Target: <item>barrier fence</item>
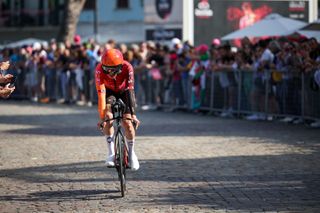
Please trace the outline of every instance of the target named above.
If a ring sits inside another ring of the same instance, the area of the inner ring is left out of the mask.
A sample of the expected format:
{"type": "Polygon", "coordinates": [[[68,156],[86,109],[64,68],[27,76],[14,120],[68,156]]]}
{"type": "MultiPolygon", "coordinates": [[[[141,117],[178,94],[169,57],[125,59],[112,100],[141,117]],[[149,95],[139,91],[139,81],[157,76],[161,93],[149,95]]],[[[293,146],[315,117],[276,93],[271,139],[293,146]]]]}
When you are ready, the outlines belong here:
{"type": "Polygon", "coordinates": [[[288,117],[315,120],[320,119],[320,91],[313,78],[314,72],[304,73],[295,73],[289,77],[282,77],[282,73],[272,72],[265,72],[258,78],[255,72],[243,70],[235,71],[209,72],[205,73],[205,83],[203,88],[195,88],[200,86],[193,85],[191,77],[186,80],[182,80],[179,82],[173,82],[169,79],[155,81],[149,74],[142,82],[139,78],[138,94],[140,103],[177,108],[185,108],[191,110],[204,110],[214,112],[220,112],[222,116],[226,117],[231,116],[243,116],[253,114],[259,115],[262,118],[266,119],[272,117],[288,117]],[[163,100],[162,104],[157,102],[157,85],[162,85],[161,95],[163,100]],[[198,106],[195,100],[197,95],[201,97],[198,106]],[[170,81],[172,82],[169,86],[165,85],[170,81]],[[183,85],[187,85],[187,90],[183,85]],[[139,87],[143,87],[143,92],[139,87]],[[139,94],[139,92],[147,94],[139,94]]]}
{"type": "MultiPolygon", "coordinates": [[[[135,85],[137,100],[139,107],[146,106],[154,106],[171,107],[172,109],[181,108],[196,111],[203,110],[220,113],[221,116],[243,116],[253,114],[266,118],[271,116],[278,117],[285,117],[290,116],[294,118],[317,120],[320,119],[320,91],[318,86],[313,79],[314,72],[304,73],[294,73],[289,76],[274,72],[266,72],[260,75],[255,72],[243,70],[214,72],[212,71],[206,71],[200,83],[196,84],[189,75],[177,80],[170,75],[164,75],[163,78],[155,80],[152,76],[150,70],[145,70],[135,74],[135,85]]],[[[30,74],[22,70],[8,71],[16,76],[19,73],[16,85],[16,91],[12,94],[12,98],[32,99],[34,90],[38,92],[38,97],[49,97],[51,101],[56,101],[61,100],[72,102],[83,101],[87,103],[96,103],[97,97],[94,84],[93,70],[83,70],[68,72],[51,69],[42,72],[33,77],[38,79],[38,84],[31,86],[26,82],[30,81],[30,74]]]]}

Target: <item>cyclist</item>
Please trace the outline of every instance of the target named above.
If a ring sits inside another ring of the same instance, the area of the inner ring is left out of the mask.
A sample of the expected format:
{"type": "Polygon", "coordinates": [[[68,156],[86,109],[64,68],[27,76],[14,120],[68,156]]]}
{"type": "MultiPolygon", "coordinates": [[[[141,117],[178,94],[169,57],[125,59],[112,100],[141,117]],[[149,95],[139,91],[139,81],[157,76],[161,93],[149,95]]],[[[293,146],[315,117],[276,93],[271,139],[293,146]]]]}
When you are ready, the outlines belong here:
{"type": "Polygon", "coordinates": [[[99,64],[97,66],[95,72],[95,80],[98,97],[98,110],[100,118],[98,125],[103,124],[103,131],[105,135],[108,146],[108,153],[106,161],[107,166],[114,166],[114,159],[115,155],[114,150],[114,131],[112,121],[108,122],[105,122],[106,119],[112,119],[111,104],[115,97],[122,99],[126,106],[125,111],[123,116],[124,118],[122,123],[125,130],[125,135],[128,145],[131,170],[139,170],[139,164],[138,159],[134,151],[135,129],[133,125],[133,122],[139,125],[139,121],[136,116],[135,109],[136,101],[135,103],[134,84],[134,71],[132,66],[128,61],[124,60],[121,52],[116,49],[107,49],[104,53],[99,64]],[[126,118],[132,119],[132,121],[127,119],[126,118]]]}

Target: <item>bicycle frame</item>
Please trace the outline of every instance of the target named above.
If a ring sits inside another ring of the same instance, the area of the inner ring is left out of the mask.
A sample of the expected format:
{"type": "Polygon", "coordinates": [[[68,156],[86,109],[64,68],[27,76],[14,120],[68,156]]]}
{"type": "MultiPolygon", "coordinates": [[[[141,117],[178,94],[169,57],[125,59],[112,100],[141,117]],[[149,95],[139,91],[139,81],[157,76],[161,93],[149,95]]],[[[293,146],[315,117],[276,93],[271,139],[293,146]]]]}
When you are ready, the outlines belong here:
{"type": "MultiPolygon", "coordinates": [[[[128,164],[129,164],[128,160],[126,159],[128,151],[128,148],[126,143],[124,137],[122,130],[121,122],[116,122],[116,130],[114,136],[115,134],[115,139],[118,135],[119,140],[115,140],[115,153],[117,153],[117,150],[122,151],[123,151],[122,148],[126,149],[125,150],[125,152],[121,152],[125,154],[123,157],[126,168],[129,168],[128,164]]],[[[116,158],[115,160],[117,160],[116,158]]],[[[117,163],[116,161],[115,163],[117,163]]]]}
{"type": "Polygon", "coordinates": [[[114,139],[115,145],[115,167],[118,173],[119,178],[120,182],[121,193],[122,197],[124,197],[126,189],[126,168],[129,168],[128,151],[127,144],[126,144],[122,129],[122,125],[123,113],[125,108],[125,104],[123,103],[121,99],[117,99],[117,100],[113,102],[111,106],[113,117],[112,119],[109,119],[105,121],[110,121],[114,120],[115,121],[115,125],[114,126],[116,130],[115,131],[115,141],[114,139]]]}

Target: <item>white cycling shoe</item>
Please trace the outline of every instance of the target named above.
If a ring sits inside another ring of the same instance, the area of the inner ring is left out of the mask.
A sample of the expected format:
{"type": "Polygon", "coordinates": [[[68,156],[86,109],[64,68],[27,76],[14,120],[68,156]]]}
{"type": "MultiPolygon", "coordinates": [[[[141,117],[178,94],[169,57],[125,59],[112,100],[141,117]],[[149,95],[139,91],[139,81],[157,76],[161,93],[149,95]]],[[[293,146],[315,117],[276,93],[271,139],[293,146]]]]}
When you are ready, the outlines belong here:
{"type": "Polygon", "coordinates": [[[138,159],[134,151],[133,153],[132,151],[130,163],[131,170],[136,171],[138,170],[140,166],[139,163],[138,159]]]}
{"type": "Polygon", "coordinates": [[[112,167],[115,166],[114,161],[115,155],[113,154],[109,155],[108,154],[106,161],[105,162],[108,167],[112,167]]]}

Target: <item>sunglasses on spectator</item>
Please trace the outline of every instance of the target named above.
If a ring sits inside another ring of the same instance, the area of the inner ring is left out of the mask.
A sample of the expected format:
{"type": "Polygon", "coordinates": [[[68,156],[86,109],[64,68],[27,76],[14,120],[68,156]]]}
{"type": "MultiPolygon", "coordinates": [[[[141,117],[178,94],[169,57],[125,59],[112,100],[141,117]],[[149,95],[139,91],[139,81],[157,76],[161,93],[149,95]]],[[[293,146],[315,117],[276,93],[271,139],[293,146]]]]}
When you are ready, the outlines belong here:
{"type": "Polygon", "coordinates": [[[114,66],[106,66],[102,65],[102,68],[105,74],[107,74],[113,76],[118,74],[121,73],[122,67],[122,65],[114,66]]]}

